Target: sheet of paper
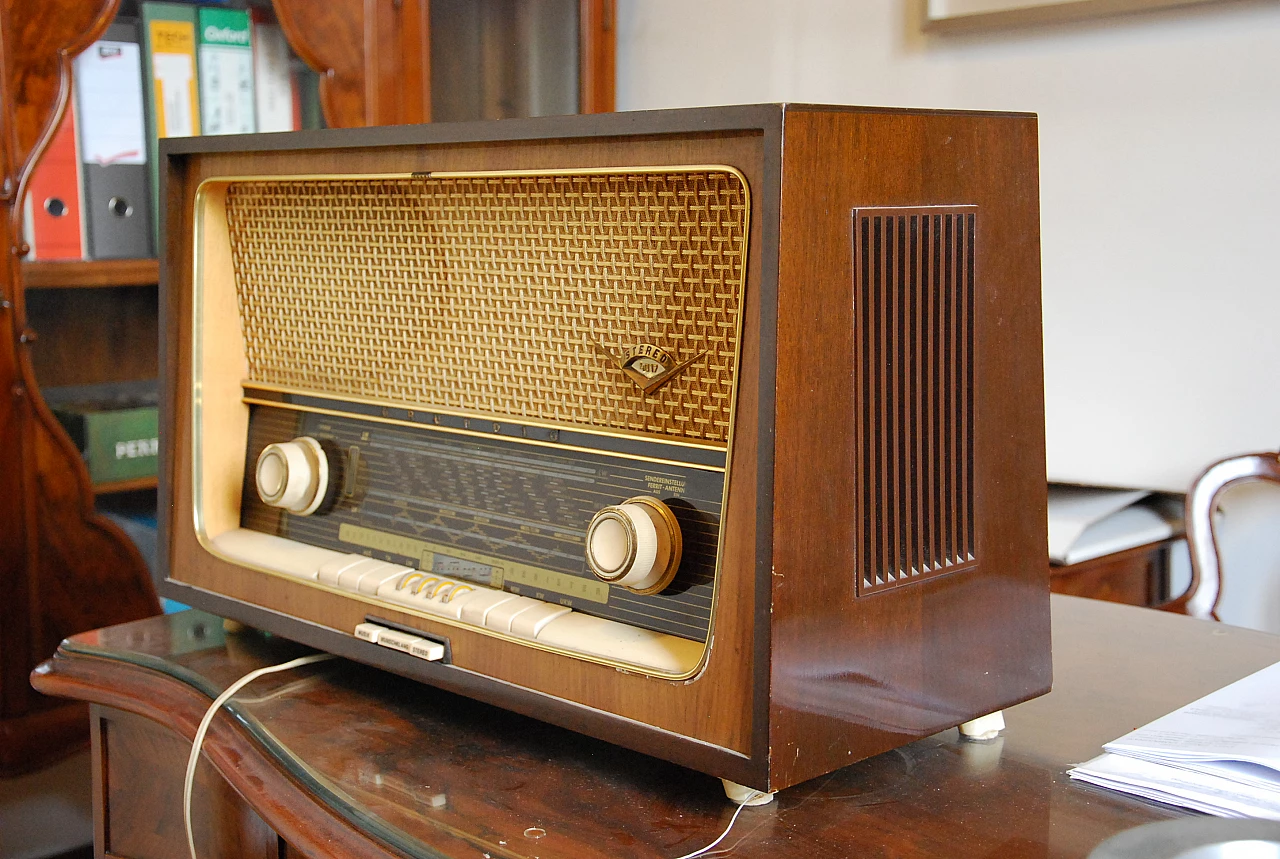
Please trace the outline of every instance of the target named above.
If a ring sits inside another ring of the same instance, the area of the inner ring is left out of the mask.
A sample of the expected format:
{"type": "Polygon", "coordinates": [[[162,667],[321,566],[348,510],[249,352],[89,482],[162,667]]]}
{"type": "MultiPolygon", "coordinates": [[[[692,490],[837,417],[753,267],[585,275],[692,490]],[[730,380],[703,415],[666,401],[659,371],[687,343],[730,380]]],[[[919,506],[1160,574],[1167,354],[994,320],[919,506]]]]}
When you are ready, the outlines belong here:
{"type": "Polygon", "coordinates": [[[136,43],[103,40],[95,43],[75,60],[81,151],[82,162],[100,164],[146,164],[146,150],[140,50],[136,43]]]}
{"type": "Polygon", "coordinates": [[[1055,485],[1050,487],[1048,510],[1048,543],[1050,559],[1059,563],[1070,563],[1067,559],[1072,547],[1089,527],[1145,498],[1150,492],[1145,490],[1123,490],[1055,485]]]}
{"type": "Polygon", "coordinates": [[[1246,782],[1265,781],[1280,791],[1280,662],[1225,687],[1108,744],[1103,748],[1131,756],[1184,764],[1206,764],[1223,763],[1253,765],[1217,767],[1216,774],[1246,782]]]}
{"type": "Polygon", "coordinates": [[[1245,786],[1208,775],[1161,765],[1116,754],[1105,754],[1069,771],[1070,778],[1137,795],[1152,800],[1226,817],[1252,817],[1280,819],[1280,795],[1273,790],[1245,786]]]}
{"type": "Polygon", "coordinates": [[[1280,819],[1280,662],[1212,693],[1103,746],[1107,753],[1069,771],[1070,777],[1120,791],[1223,816],[1247,816],[1280,819]]]}

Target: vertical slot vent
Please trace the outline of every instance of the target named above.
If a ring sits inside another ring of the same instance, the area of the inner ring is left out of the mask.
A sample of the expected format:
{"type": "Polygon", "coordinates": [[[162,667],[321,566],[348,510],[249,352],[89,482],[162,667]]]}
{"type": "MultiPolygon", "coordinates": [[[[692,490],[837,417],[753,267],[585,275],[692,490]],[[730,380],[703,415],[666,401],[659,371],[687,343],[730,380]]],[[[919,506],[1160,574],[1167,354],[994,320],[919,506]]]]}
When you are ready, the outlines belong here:
{"type": "Polygon", "coordinates": [[[861,209],[854,212],[854,291],[856,423],[858,594],[870,594],[974,566],[973,488],[975,208],[969,207],[911,209],[861,209]]]}

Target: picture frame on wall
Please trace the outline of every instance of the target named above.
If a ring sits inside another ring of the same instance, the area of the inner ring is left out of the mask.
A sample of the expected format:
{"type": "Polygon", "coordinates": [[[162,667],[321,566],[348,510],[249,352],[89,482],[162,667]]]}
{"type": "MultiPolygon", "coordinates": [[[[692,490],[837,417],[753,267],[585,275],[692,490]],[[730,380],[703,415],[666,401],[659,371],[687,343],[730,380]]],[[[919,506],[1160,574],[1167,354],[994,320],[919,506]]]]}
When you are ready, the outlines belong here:
{"type": "Polygon", "coordinates": [[[1222,0],[923,0],[925,7],[923,30],[930,31],[993,29],[1096,18],[1182,6],[1202,5],[1222,0]]]}

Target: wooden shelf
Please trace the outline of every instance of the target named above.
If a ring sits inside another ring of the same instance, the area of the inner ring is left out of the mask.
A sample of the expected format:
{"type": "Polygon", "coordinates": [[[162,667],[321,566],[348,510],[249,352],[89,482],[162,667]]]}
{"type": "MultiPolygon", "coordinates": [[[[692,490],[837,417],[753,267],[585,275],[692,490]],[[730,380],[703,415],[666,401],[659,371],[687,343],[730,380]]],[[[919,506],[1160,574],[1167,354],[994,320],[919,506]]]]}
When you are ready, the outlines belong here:
{"type": "Polygon", "coordinates": [[[158,487],[158,477],[146,477],[93,485],[93,491],[95,495],[102,495],[149,489],[154,489],[158,487]]]}
{"type": "Polygon", "coordinates": [[[93,260],[45,261],[23,262],[22,275],[25,287],[35,289],[103,287],[153,285],[159,282],[159,265],[157,259],[125,259],[121,260],[93,260]]]}

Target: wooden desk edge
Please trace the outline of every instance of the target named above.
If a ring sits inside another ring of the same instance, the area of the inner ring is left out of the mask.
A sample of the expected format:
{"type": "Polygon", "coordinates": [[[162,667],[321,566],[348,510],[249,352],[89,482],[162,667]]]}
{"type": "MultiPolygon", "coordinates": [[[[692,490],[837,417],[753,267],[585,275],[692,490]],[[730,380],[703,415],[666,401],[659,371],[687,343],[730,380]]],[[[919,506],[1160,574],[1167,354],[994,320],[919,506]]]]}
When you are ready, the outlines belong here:
{"type": "MultiPolygon", "coordinates": [[[[289,845],[307,856],[347,859],[353,855],[374,859],[403,859],[405,855],[366,835],[313,798],[225,709],[211,724],[203,744],[203,756],[289,845]]],[[[211,700],[181,680],[141,666],[80,654],[68,655],[62,650],[36,668],[30,677],[34,687],[45,695],[76,699],[138,715],[176,732],[190,743],[211,700]]],[[[101,804],[101,773],[94,770],[95,803],[101,804]]]]}

